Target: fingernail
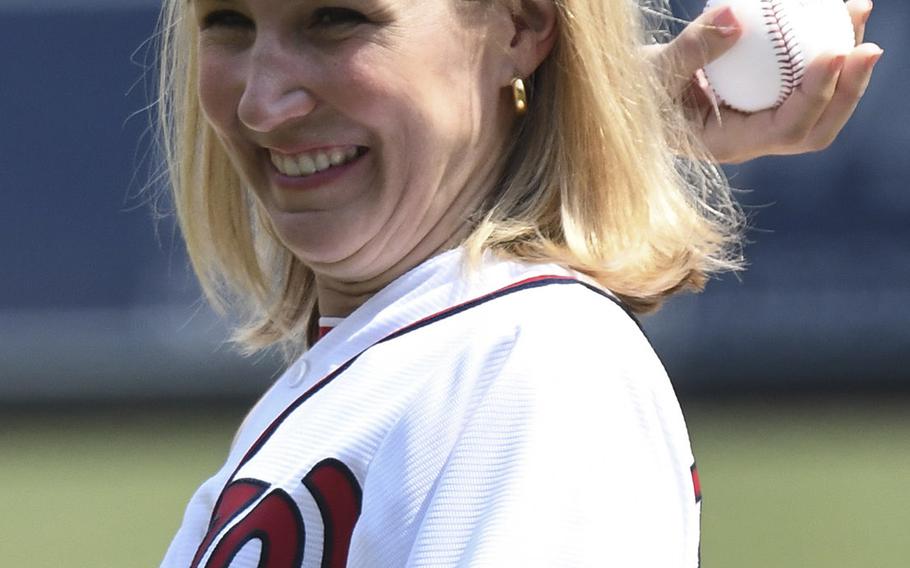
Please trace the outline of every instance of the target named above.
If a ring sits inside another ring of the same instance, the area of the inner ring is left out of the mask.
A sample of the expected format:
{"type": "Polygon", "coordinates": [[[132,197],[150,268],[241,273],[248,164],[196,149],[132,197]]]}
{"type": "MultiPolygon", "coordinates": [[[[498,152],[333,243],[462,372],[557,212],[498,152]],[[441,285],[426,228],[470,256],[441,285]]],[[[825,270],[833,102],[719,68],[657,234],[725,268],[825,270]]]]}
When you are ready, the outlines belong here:
{"type": "Polygon", "coordinates": [[[734,35],[739,31],[739,24],[730,6],[726,6],[714,17],[712,24],[720,35],[727,37],[734,35]]]}
{"type": "Polygon", "coordinates": [[[879,49],[879,51],[871,56],[867,61],[866,64],[867,69],[871,70],[877,63],[881,58],[884,52],[883,50],[879,49]]]}

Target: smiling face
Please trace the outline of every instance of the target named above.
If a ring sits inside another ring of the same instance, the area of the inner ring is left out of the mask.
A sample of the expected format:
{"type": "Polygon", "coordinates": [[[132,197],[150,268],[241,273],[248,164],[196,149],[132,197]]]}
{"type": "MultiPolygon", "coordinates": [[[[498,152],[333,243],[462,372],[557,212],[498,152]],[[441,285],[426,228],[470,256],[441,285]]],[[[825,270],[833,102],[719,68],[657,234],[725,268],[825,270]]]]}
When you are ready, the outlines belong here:
{"type": "Polygon", "coordinates": [[[466,216],[492,188],[513,118],[505,89],[511,74],[508,52],[511,31],[501,18],[488,18],[488,3],[439,0],[196,0],[195,12],[199,27],[199,96],[201,105],[237,170],[269,214],[280,240],[323,281],[385,283],[464,235],[466,216]]]}

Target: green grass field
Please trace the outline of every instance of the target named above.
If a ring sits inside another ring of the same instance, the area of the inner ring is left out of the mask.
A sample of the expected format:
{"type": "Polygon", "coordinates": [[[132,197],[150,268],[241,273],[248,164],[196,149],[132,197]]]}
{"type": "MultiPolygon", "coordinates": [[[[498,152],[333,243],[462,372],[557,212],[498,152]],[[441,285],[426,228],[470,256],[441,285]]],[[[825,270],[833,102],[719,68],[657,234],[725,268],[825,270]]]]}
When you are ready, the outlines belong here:
{"type": "MultiPolygon", "coordinates": [[[[685,406],[703,485],[703,565],[707,568],[811,568],[820,567],[907,568],[910,560],[910,402],[866,401],[860,403],[828,402],[821,404],[693,403],[685,406]]],[[[243,410],[221,408],[194,416],[185,411],[129,411],[61,416],[48,414],[0,416],[0,565],[23,567],[156,567],[179,522],[183,506],[197,486],[219,466],[243,410]]]]}

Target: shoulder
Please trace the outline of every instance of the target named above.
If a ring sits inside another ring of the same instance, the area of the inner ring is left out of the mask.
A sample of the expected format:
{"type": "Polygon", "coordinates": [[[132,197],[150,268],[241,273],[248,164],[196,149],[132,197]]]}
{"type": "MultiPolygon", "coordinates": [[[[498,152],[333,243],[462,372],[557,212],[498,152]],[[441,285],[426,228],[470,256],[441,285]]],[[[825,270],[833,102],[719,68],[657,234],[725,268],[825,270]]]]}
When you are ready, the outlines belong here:
{"type": "MultiPolygon", "coordinates": [[[[459,399],[450,395],[453,390],[474,393],[465,399],[473,406],[484,392],[491,395],[501,388],[503,396],[494,398],[504,405],[513,405],[515,398],[547,400],[570,407],[574,398],[616,401],[628,399],[628,394],[656,390],[673,396],[665,372],[636,320],[615,296],[578,274],[558,265],[487,259],[475,270],[448,269],[439,281],[450,283],[433,289],[433,301],[421,308],[421,314],[365,351],[357,367],[371,362],[371,368],[387,369],[436,379],[421,381],[429,392],[443,389],[448,414],[459,399]]],[[[414,313],[412,301],[397,311],[414,313]]],[[[427,400],[417,392],[415,401],[427,400]]]]}
{"type": "MultiPolygon", "coordinates": [[[[540,286],[528,288],[504,300],[487,314],[486,326],[513,335],[508,358],[500,368],[493,386],[487,391],[490,414],[522,412],[529,421],[529,429],[547,440],[552,435],[574,440],[578,451],[592,443],[592,434],[603,447],[612,447],[620,454],[631,455],[646,451],[658,456],[668,450],[684,454],[682,461],[689,460],[688,434],[674,389],[661,362],[637,321],[611,293],[592,284],[580,276],[569,273],[540,286]]],[[[483,348],[474,343],[470,348],[483,348]]]]}
{"type": "Polygon", "coordinates": [[[388,543],[389,510],[410,510],[415,520],[408,547],[411,558],[438,560],[438,542],[432,535],[446,534],[447,554],[481,565],[506,565],[523,551],[533,551],[525,565],[551,565],[565,562],[566,544],[574,555],[572,565],[681,566],[679,559],[697,555],[697,523],[689,478],[692,459],[682,417],[662,367],[636,322],[607,293],[558,274],[552,279],[518,280],[450,320],[458,332],[439,335],[437,355],[421,351],[434,362],[423,387],[385,439],[370,468],[365,490],[364,520],[358,530],[355,556],[375,557],[374,543],[388,543]],[[400,487],[421,489],[400,494],[400,487]]]}
{"type": "Polygon", "coordinates": [[[533,263],[499,259],[488,254],[477,266],[446,275],[454,282],[446,297],[437,302],[438,310],[394,333],[397,338],[412,335],[407,341],[429,355],[442,344],[447,352],[459,351],[471,355],[474,360],[482,361],[487,353],[501,361],[506,350],[511,353],[509,359],[518,362],[529,375],[558,366],[563,372],[570,368],[581,372],[605,372],[610,369],[630,374],[663,374],[663,369],[634,315],[612,292],[604,289],[585,276],[557,264],[533,263]]]}
{"type": "Polygon", "coordinates": [[[663,374],[663,369],[638,321],[616,296],[592,283],[583,277],[565,270],[553,269],[550,273],[518,281],[500,291],[499,296],[476,315],[485,327],[499,329],[500,333],[511,333],[523,360],[532,368],[572,370],[596,374],[609,369],[626,373],[644,372],[663,374]]]}
{"type": "Polygon", "coordinates": [[[694,502],[687,481],[692,460],[682,419],[666,375],[638,325],[608,293],[588,285],[564,269],[533,267],[530,275],[520,271],[457,302],[439,316],[422,320],[429,323],[386,344],[386,357],[415,390],[371,461],[364,487],[364,512],[354,537],[353,558],[375,559],[391,546],[388,527],[402,521],[408,528],[396,534],[415,565],[439,565],[440,542],[434,535],[444,534],[446,554],[473,566],[513,564],[518,553],[535,550],[526,565],[564,564],[567,546],[578,558],[572,565],[677,566],[687,529],[679,525],[688,522],[694,502]]]}
{"type": "Polygon", "coordinates": [[[663,367],[636,320],[613,295],[560,266],[536,265],[509,269],[508,279],[500,279],[436,316],[409,338],[405,337],[388,355],[397,362],[415,353],[435,379],[426,383],[426,389],[435,393],[442,388],[445,396],[417,397],[417,401],[445,399],[439,409],[449,418],[460,416],[466,420],[501,419],[507,415],[516,421],[511,430],[518,433],[538,420],[555,425],[553,432],[576,433],[589,429],[630,434],[629,425],[642,428],[640,435],[650,437],[672,423],[674,431],[683,428],[677,400],[663,367]]]}

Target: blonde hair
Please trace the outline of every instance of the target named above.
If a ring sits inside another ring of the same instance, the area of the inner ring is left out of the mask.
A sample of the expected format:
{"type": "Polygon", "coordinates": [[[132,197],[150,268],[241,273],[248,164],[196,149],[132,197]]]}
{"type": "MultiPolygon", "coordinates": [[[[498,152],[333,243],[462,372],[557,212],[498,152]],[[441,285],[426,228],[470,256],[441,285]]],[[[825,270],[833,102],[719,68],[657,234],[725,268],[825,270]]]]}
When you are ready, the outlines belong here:
{"type": "MultiPolygon", "coordinates": [[[[723,174],[701,146],[678,100],[673,100],[659,75],[637,48],[667,30],[661,27],[669,11],[664,0],[642,7],[628,0],[554,0],[559,14],[557,42],[552,52],[530,79],[530,111],[517,122],[512,147],[505,151],[500,183],[475,216],[475,228],[464,245],[475,260],[486,250],[518,260],[557,262],[592,276],[639,312],[650,311],[679,289],[700,290],[712,273],[740,268],[739,244],[743,221],[723,174]]],[[[289,359],[306,349],[317,315],[313,273],[284,247],[273,231],[266,213],[242,182],[201,111],[196,92],[196,26],[185,14],[186,0],[164,0],[160,40],[159,127],[178,217],[191,262],[208,299],[216,309],[234,311],[241,319],[234,338],[247,352],[278,346],[289,359]]]]}

